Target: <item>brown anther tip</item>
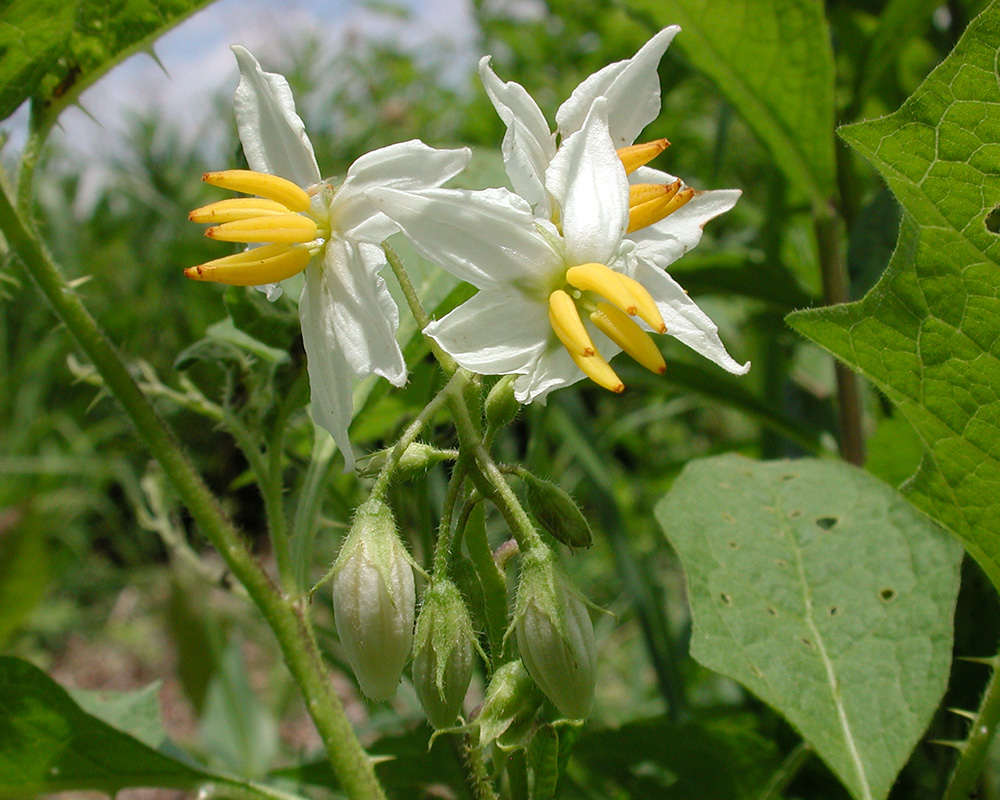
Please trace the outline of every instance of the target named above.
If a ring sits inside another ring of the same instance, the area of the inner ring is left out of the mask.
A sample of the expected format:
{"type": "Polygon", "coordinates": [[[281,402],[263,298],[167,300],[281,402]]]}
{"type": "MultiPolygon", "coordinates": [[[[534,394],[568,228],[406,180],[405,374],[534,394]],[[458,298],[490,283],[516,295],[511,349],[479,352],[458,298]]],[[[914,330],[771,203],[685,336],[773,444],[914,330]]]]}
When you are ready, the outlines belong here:
{"type": "Polygon", "coordinates": [[[625,310],[627,314],[631,316],[635,316],[638,312],[638,308],[633,305],[629,305],[625,310]]]}
{"type": "Polygon", "coordinates": [[[585,347],[582,356],[585,357],[593,357],[596,355],[596,351],[590,347],[585,347]]]}
{"type": "Polygon", "coordinates": [[[195,211],[192,211],[188,213],[188,217],[189,221],[193,221],[195,216],[195,211]]]}
{"type": "Polygon", "coordinates": [[[623,383],[619,383],[613,387],[612,391],[617,394],[620,394],[624,392],[625,387],[623,383]]]}
{"type": "Polygon", "coordinates": [[[188,278],[198,280],[202,274],[202,270],[201,266],[193,266],[184,269],[184,275],[188,278]]]}
{"type": "Polygon", "coordinates": [[[204,232],[204,235],[210,238],[215,238],[218,228],[218,226],[208,227],[204,232]]]}
{"type": "Polygon", "coordinates": [[[668,328],[665,324],[663,326],[662,324],[658,330],[659,334],[663,334],[667,333],[668,328]]]}
{"type": "Polygon", "coordinates": [[[202,179],[205,182],[209,181],[211,177],[214,173],[205,171],[207,172],[203,172],[202,179]]]}
{"type": "Polygon", "coordinates": [[[661,375],[665,374],[666,370],[666,366],[664,363],[664,365],[658,368],[657,372],[660,376],[661,375]]]}

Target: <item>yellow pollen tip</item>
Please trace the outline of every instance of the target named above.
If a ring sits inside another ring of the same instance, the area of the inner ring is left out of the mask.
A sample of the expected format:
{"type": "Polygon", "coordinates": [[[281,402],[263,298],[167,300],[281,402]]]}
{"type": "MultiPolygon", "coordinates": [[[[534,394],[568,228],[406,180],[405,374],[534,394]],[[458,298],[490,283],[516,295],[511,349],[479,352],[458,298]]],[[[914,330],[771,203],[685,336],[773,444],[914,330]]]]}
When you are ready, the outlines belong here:
{"type": "Polygon", "coordinates": [[[594,325],[618,345],[633,359],[647,369],[657,374],[665,374],[666,364],[658,348],[649,335],[636,324],[633,320],[619,309],[607,303],[600,303],[597,309],[590,314],[590,318],[594,325]]]}
{"type": "Polygon", "coordinates": [[[255,286],[282,281],[304,270],[312,258],[308,250],[283,244],[270,244],[214,260],[200,265],[184,269],[185,276],[194,280],[225,283],[230,285],[255,286]]]}
{"type": "Polygon", "coordinates": [[[188,216],[189,220],[198,223],[213,223],[217,224],[256,217],[290,213],[288,208],[278,202],[258,197],[236,198],[219,201],[191,211],[188,216]]]}
{"type": "Polygon", "coordinates": [[[603,388],[618,394],[624,391],[625,385],[606,361],[598,354],[587,357],[582,357],[570,352],[572,359],[588,378],[603,388]]]}
{"type": "Polygon", "coordinates": [[[687,203],[695,194],[693,189],[687,188],[681,190],[681,181],[677,180],[670,184],[662,186],[662,191],[647,200],[634,205],[630,203],[629,223],[627,234],[660,221],[687,203]]]}
{"type": "Polygon", "coordinates": [[[590,263],[572,267],[566,271],[566,281],[574,287],[583,291],[591,291],[603,297],[627,313],[634,316],[638,311],[638,307],[635,299],[626,284],[621,281],[621,275],[615,272],[605,265],[597,263],[590,263]]]}
{"type": "Polygon", "coordinates": [[[296,244],[309,242],[316,238],[318,230],[314,220],[299,214],[277,214],[270,216],[264,216],[231,221],[206,229],[205,236],[222,241],[252,243],[296,244]]]}
{"type": "Polygon", "coordinates": [[[202,179],[211,185],[247,194],[258,195],[281,204],[289,211],[304,212],[310,208],[311,200],[307,192],[293,182],[278,176],[247,170],[226,170],[204,173],[202,179]]]}
{"type": "Polygon", "coordinates": [[[593,357],[596,353],[596,349],[583,324],[573,299],[564,290],[554,290],[549,297],[549,320],[553,331],[569,352],[576,357],[593,357]]]}
{"type": "Polygon", "coordinates": [[[626,275],[619,275],[622,282],[626,285],[638,308],[637,315],[655,331],[661,334],[667,333],[667,327],[653,298],[641,283],[626,275]]]}
{"type": "Polygon", "coordinates": [[[637,144],[618,149],[617,153],[625,168],[626,174],[630,174],[650,161],[665,150],[670,144],[668,140],[664,138],[652,142],[637,144]]]}

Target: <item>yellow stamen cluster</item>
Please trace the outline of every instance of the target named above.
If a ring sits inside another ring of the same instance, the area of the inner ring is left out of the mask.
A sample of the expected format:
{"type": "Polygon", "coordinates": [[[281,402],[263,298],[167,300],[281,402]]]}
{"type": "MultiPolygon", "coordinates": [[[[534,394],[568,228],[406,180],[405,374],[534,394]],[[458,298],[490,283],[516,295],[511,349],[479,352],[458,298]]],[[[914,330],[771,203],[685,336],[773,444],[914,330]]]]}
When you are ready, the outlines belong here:
{"type": "Polygon", "coordinates": [[[603,264],[590,263],[572,267],[566,271],[566,289],[557,289],[549,295],[549,318],[553,331],[580,369],[593,381],[604,388],[617,393],[624,391],[624,384],[596,348],[582,321],[581,310],[586,313],[593,324],[641,365],[658,374],[665,372],[665,362],[651,338],[631,317],[637,316],[657,332],[665,333],[667,328],[649,292],[634,279],[615,272],[603,264]]]}
{"type": "Polygon", "coordinates": [[[189,212],[189,220],[212,225],[205,232],[206,236],[221,241],[264,245],[185,269],[185,275],[191,279],[247,286],[278,282],[305,270],[312,256],[309,248],[303,246],[317,239],[319,231],[316,221],[305,214],[311,207],[312,200],[309,194],[295,183],[273,175],[246,170],[227,170],[203,174],[203,180],[211,185],[257,196],[222,200],[189,212]]]}
{"type": "MultiPolygon", "coordinates": [[[[678,210],[693,198],[697,192],[689,187],[683,187],[679,179],[670,184],[635,184],[630,186],[628,234],[656,223],[678,210]]],[[[634,145],[618,149],[617,153],[625,168],[626,174],[630,174],[650,161],[666,149],[669,143],[665,138],[651,142],[634,145]]]]}

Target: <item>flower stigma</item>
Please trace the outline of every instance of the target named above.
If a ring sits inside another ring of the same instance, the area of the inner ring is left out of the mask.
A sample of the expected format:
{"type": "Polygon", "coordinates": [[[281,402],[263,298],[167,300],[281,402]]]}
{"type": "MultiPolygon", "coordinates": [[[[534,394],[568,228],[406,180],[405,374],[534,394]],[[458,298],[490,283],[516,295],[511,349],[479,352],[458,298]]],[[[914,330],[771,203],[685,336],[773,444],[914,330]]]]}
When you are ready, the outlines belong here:
{"type": "Polygon", "coordinates": [[[615,393],[624,391],[624,384],[596,348],[583,323],[581,312],[603,333],[639,364],[657,374],[663,374],[666,369],[665,361],[650,336],[631,317],[637,316],[657,333],[665,333],[667,328],[653,298],[640,283],[601,264],[590,263],[571,267],[565,273],[566,286],[551,293],[548,300],[550,326],[579,368],[595,383],[615,393]]]}
{"type": "Polygon", "coordinates": [[[280,282],[304,270],[316,253],[322,248],[330,234],[330,224],[327,210],[330,191],[326,183],[320,183],[306,190],[291,181],[275,175],[248,170],[226,170],[204,173],[203,180],[211,185],[255,196],[222,200],[191,211],[188,216],[191,221],[210,225],[204,235],[220,241],[262,245],[185,269],[187,278],[244,286],[253,286],[280,282]]]}

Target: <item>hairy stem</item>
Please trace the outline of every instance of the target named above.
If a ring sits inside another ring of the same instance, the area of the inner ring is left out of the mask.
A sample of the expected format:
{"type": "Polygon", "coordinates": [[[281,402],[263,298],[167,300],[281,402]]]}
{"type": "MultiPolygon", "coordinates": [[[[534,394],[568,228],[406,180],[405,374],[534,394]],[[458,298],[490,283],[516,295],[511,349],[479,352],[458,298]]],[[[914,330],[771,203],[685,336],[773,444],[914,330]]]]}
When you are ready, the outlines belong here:
{"type": "Polygon", "coordinates": [[[242,583],[276,636],[288,667],[306,697],[307,706],[325,743],[331,763],[347,794],[353,798],[384,798],[370,761],[354,733],[340,700],[332,690],[330,680],[304,614],[285,600],[255,559],[171,432],[136,384],[120,356],[57,268],[33,230],[15,209],[5,185],[0,190],[0,226],[11,248],[104,381],[106,387],[116,397],[185,506],[235,576],[242,583]]]}
{"type": "Polygon", "coordinates": [[[992,660],[993,672],[985,690],[968,737],[960,748],[961,754],[942,800],[962,800],[974,796],[975,785],[981,773],[1000,718],[1000,656],[992,660]]]}

